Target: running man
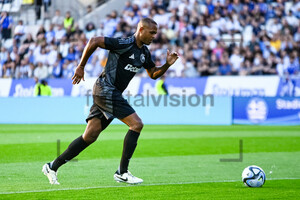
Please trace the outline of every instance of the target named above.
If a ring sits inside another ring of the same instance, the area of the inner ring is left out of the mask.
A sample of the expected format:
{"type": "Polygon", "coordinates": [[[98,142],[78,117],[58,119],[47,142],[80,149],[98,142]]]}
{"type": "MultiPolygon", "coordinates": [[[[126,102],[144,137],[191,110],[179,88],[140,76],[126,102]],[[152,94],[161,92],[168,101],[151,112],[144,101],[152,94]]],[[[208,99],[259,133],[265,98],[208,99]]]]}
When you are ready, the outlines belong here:
{"type": "Polygon", "coordinates": [[[132,175],[128,170],[129,162],[135,150],[139,136],[143,127],[142,121],[135,111],[122,96],[122,92],[126,89],[130,81],[139,70],[143,67],[147,70],[148,75],[153,79],[160,78],[178,58],[178,54],[175,52],[171,53],[167,51],[166,63],[160,67],[155,67],[148,49],[145,45],[149,45],[153,40],[157,33],[157,23],[149,18],[144,18],[138,24],[137,30],[133,36],[126,38],[92,37],[85,48],[80,62],[72,79],[74,84],[79,84],[81,80],[84,80],[84,68],[89,58],[98,47],[109,50],[108,60],[105,68],[103,72],[99,77],[93,87],[93,99],[94,103],[91,108],[89,115],[86,120],[87,126],[83,135],[74,140],[62,154],[53,161],[44,165],[42,171],[48,178],[51,184],[59,184],[57,177],[57,171],[60,166],[71,160],[92,143],[96,141],[99,135],[111,122],[113,118],[117,118],[127,125],[129,129],[124,139],[122,156],[119,167],[114,175],[114,179],[118,182],[124,182],[130,184],[135,184],[142,183],[143,180],[132,175]]]}

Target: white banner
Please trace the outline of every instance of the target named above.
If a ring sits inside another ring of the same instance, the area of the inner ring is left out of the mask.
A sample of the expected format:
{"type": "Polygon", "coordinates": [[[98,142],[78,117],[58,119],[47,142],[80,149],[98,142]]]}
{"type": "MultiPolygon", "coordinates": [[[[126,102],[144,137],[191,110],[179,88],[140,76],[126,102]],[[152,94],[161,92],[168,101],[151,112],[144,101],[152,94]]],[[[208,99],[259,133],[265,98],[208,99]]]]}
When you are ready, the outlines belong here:
{"type": "MultiPolygon", "coordinates": [[[[196,88],[191,92],[199,94],[210,94],[218,96],[240,96],[244,97],[255,96],[276,96],[280,80],[279,76],[213,76],[206,79],[205,78],[193,80],[194,79],[183,79],[179,82],[175,79],[169,79],[167,84],[170,94],[179,92],[177,87],[182,89],[181,82],[185,82],[186,87],[196,88]]],[[[97,78],[88,78],[84,81],[82,81],[79,85],[66,84],[66,80],[53,79],[49,80],[50,84],[53,89],[53,96],[72,96],[76,97],[81,96],[92,95],[93,86],[97,78]],[[56,87],[60,90],[55,91],[56,87]]],[[[0,79],[0,97],[6,97],[12,92],[11,96],[33,96],[34,81],[25,79],[14,80],[10,79],[0,79]]],[[[126,94],[135,95],[144,91],[146,86],[151,87],[154,93],[155,88],[154,84],[139,77],[134,77],[123,94],[126,96],[126,94]]],[[[187,94],[191,93],[185,88],[187,94]]],[[[297,94],[297,87],[296,92],[297,94]]]]}
{"type": "MultiPolygon", "coordinates": [[[[86,78],[85,81],[81,81],[80,84],[76,85],[73,85],[71,95],[72,96],[78,97],[79,96],[91,96],[92,94],[93,87],[97,79],[98,78],[86,78]]],[[[125,95],[129,94],[134,96],[134,95],[138,94],[138,91],[140,86],[141,78],[139,77],[134,77],[130,82],[128,86],[124,92],[122,93],[125,95]]]]}
{"type": "Polygon", "coordinates": [[[75,97],[81,96],[92,95],[93,86],[95,82],[98,79],[96,78],[86,78],[85,81],[81,80],[81,82],[79,84],[75,85],[73,85],[71,93],[71,96],[77,96],[75,97]]]}
{"type": "Polygon", "coordinates": [[[213,77],[208,77],[205,89],[204,94],[210,94],[218,96],[239,96],[243,97],[254,96],[276,96],[279,83],[280,79],[278,76],[246,76],[248,77],[242,76],[211,76],[213,77]]]}
{"type": "Polygon", "coordinates": [[[8,97],[9,95],[10,90],[12,81],[12,79],[0,79],[0,97],[8,97]]]}

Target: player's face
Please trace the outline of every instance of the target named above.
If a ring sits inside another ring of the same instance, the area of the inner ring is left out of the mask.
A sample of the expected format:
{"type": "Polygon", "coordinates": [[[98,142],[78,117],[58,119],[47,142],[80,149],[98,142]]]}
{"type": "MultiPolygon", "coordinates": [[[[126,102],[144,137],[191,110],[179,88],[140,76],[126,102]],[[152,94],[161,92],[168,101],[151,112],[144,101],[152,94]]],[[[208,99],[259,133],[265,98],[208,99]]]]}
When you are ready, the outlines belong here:
{"type": "Polygon", "coordinates": [[[153,24],[152,23],[149,27],[147,26],[141,28],[143,28],[141,32],[141,40],[144,44],[149,45],[153,40],[156,36],[157,32],[157,26],[153,24]]]}

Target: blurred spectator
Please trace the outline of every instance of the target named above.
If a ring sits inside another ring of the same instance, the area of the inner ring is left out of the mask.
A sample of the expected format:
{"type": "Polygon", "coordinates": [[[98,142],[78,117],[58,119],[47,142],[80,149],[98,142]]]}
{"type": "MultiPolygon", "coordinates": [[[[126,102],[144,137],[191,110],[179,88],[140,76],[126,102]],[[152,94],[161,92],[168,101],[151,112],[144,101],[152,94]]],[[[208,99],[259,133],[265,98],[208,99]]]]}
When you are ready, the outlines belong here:
{"type": "Polygon", "coordinates": [[[214,54],[211,55],[211,60],[209,62],[209,75],[216,75],[217,72],[220,65],[219,60],[218,62],[218,57],[214,54]]]}
{"type": "Polygon", "coordinates": [[[61,54],[57,54],[57,56],[55,62],[53,66],[52,75],[55,78],[61,78],[63,74],[63,69],[64,59],[63,59],[61,54]]]}
{"type": "Polygon", "coordinates": [[[239,75],[243,76],[248,75],[250,75],[252,72],[252,62],[251,64],[250,60],[245,60],[241,66],[241,68],[239,72],[239,75]]]}
{"type": "Polygon", "coordinates": [[[35,10],[36,18],[37,20],[41,19],[41,7],[43,4],[43,0],[36,0],[34,1],[35,3],[35,10]]]}
{"type": "Polygon", "coordinates": [[[13,49],[11,53],[10,52],[10,57],[13,61],[17,62],[17,60],[19,56],[18,47],[17,46],[13,46],[13,49]]]}
{"type": "MultiPolygon", "coordinates": [[[[166,13],[164,9],[161,7],[158,8],[158,13],[157,13],[153,16],[153,20],[157,22],[159,26],[166,26],[168,24],[170,16],[170,13],[166,13]]],[[[137,24],[136,22],[135,26],[137,24]]],[[[139,19],[138,20],[139,22],[139,19]]]]}
{"type": "Polygon", "coordinates": [[[299,63],[299,57],[294,57],[294,55],[291,55],[290,60],[286,68],[283,64],[283,69],[280,69],[281,66],[278,66],[277,70],[281,70],[283,72],[283,76],[282,79],[284,84],[280,93],[281,96],[295,96],[295,92],[296,84],[297,81],[295,75],[298,75],[299,73],[300,64],[299,63]]]}
{"type": "Polygon", "coordinates": [[[270,74],[275,75],[276,73],[276,66],[278,61],[277,60],[275,55],[271,53],[269,59],[266,60],[266,63],[264,67],[264,74],[270,74]]]}
{"type": "Polygon", "coordinates": [[[209,15],[213,15],[214,13],[214,9],[215,7],[211,0],[207,0],[206,3],[207,10],[209,15]]]}
{"type": "Polygon", "coordinates": [[[46,57],[47,63],[49,66],[53,66],[56,63],[58,54],[58,49],[57,45],[53,44],[54,45],[50,46],[50,48],[47,54],[47,59],[46,57]]]}
{"type": "Polygon", "coordinates": [[[9,54],[8,50],[4,47],[1,47],[0,56],[0,65],[2,66],[7,59],[9,54]]]}
{"type": "Polygon", "coordinates": [[[55,32],[55,41],[58,45],[59,44],[63,37],[66,36],[66,30],[64,29],[62,24],[58,25],[58,28],[55,32]]]}
{"type": "Polygon", "coordinates": [[[37,80],[37,82],[34,89],[34,96],[52,96],[52,94],[51,87],[49,86],[47,81],[45,80],[41,80],[39,83],[37,80]]]}
{"type": "Polygon", "coordinates": [[[96,32],[97,36],[104,36],[105,35],[104,32],[104,23],[101,22],[99,25],[99,26],[96,32]]]}
{"type": "Polygon", "coordinates": [[[104,29],[104,36],[112,36],[116,29],[116,27],[118,23],[118,18],[117,13],[118,12],[114,11],[112,13],[107,15],[105,20],[103,21],[104,29]]]}
{"type": "Polygon", "coordinates": [[[34,71],[34,77],[35,77],[39,80],[45,79],[48,78],[49,74],[47,66],[41,62],[39,62],[38,61],[37,66],[34,71]]]}
{"type": "Polygon", "coordinates": [[[71,44],[67,42],[67,38],[68,37],[64,36],[61,41],[59,45],[59,53],[61,53],[63,58],[66,58],[68,54],[70,45],[71,44]]]}
{"type": "Polygon", "coordinates": [[[226,30],[228,34],[241,33],[242,29],[242,28],[238,19],[238,17],[235,13],[235,15],[229,15],[229,16],[226,21],[226,30]]]}
{"type": "Polygon", "coordinates": [[[17,66],[16,71],[16,78],[31,78],[33,73],[32,68],[29,63],[29,59],[27,58],[23,59],[22,58],[20,66],[17,66]]]}
{"type": "MultiPolygon", "coordinates": [[[[55,15],[52,19],[50,26],[41,26],[36,37],[32,37],[33,32],[21,23],[14,28],[14,40],[5,42],[5,48],[1,48],[0,55],[0,77],[8,77],[23,78],[32,77],[33,71],[42,71],[47,77],[68,78],[72,77],[75,68],[89,39],[99,35],[103,36],[124,37],[132,35],[140,18],[145,17],[153,17],[159,25],[157,36],[149,47],[156,65],[161,65],[160,61],[165,59],[164,54],[165,49],[179,52],[180,57],[168,72],[167,77],[191,77],[217,75],[262,75],[277,74],[281,76],[299,76],[298,69],[300,46],[300,1],[267,1],[259,0],[255,1],[247,0],[242,1],[208,0],[204,1],[192,0],[172,0],[168,1],[162,0],[149,1],[143,0],[126,1],[120,16],[114,10],[103,19],[94,24],[88,22],[81,28],[68,11],[65,18],[61,16],[60,11],[56,10],[55,15]]],[[[86,70],[86,77],[96,77],[102,71],[107,59],[108,51],[99,48],[87,63],[86,70]]],[[[12,19],[3,11],[0,19],[2,39],[7,39],[11,37],[12,19]]],[[[142,70],[138,76],[147,77],[146,71],[142,70]]],[[[91,12],[91,7],[87,7],[87,12],[91,12]]]]}
{"type": "Polygon", "coordinates": [[[213,56],[214,54],[219,61],[222,56],[224,52],[224,47],[223,47],[221,42],[217,42],[217,46],[214,48],[213,48],[212,52],[213,54],[213,56]]]}
{"type": "Polygon", "coordinates": [[[39,43],[43,43],[45,41],[46,43],[46,38],[45,37],[46,31],[43,25],[41,25],[38,30],[37,35],[36,33],[37,42],[39,43]]]}
{"type": "MultiPolygon", "coordinates": [[[[123,9],[123,12],[130,11],[134,10],[132,8],[132,6],[131,1],[127,1],[126,0],[125,5],[123,9]]],[[[147,9],[148,9],[148,8],[147,7],[147,9]]]]}
{"type": "MultiPolygon", "coordinates": [[[[252,35],[252,37],[251,42],[250,40],[247,46],[249,47],[249,48],[251,52],[254,52],[255,46],[260,45],[259,41],[258,43],[258,38],[254,35],[252,35]]],[[[261,45],[260,47],[262,50],[265,46],[262,47],[261,45]]],[[[263,45],[265,45],[265,43],[260,44],[263,45]]]]}
{"type": "Polygon", "coordinates": [[[193,51],[189,51],[186,58],[182,59],[184,68],[182,70],[182,74],[183,72],[182,76],[187,77],[195,77],[199,76],[198,72],[197,71],[195,65],[196,67],[195,59],[194,61],[193,55],[193,51]]]}
{"type": "Polygon", "coordinates": [[[50,44],[54,43],[55,39],[55,34],[54,25],[52,24],[50,24],[49,29],[50,30],[46,31],[45,36],[47,43],[50,44]]]}
{"type": "Polygon", "coordinates": [[[71,15],[70,11],[67,11],[64,19],[64,27],[67,32],[68,30],[72,32],[75,30],[74,27],[74,19],[71,15]]]}
{"type": "Polygon", "coordinates": [[[47,61],[47,58],[46,49],[47,48],[43,47],[39,50],[41,51],[37,53],[35,60],[36,63],[43,63],[41,64],[46,65],[47,61]]]}
{"type": "Polygon", "coordinates": [[[91,22],[87,24],[85,29],[85,33],[86,37],[88,40],[95,36],[96,36],[96,29],[94,23],[91,22]]]}
{"type": "Polygon", "coordinates": [[[34,41],[31,33],[28,33],[26,36],[26,38],[23,42],[23,44],[27,44],[34,43],[34,41]]]}
{"type": "Polygon", "coordinates": [[[281,48],[281,41],[278,34],[274,34],[270,42],[270,45],[273,49],[274,53],[277,53],[281,48]]]}
{"type": "Polygon", "coordinates": [[[158,80],[156,82],[155,87],[158,94],[159,95],[168,95],[168,92],[167,87],[165,81],[165,76],[163,76],[158,80]]]}
{"type": "Polygon", "coordinates": [[[76,59],[76,53],[73,46],[70,46],[68,52],[68,53],[66,57],[67,60],[71,61],[75,61],[76,59]]]}
{"type": "Polygon", "coordinates": [[[60,10],[56,10],[55,13],[54,17],[52,18],[51,22],[54,26],[55,29],[57,29],[59,25],[65,24],[64,23],[64,18],[65,17],[61,16],[60,10]]]}
{"type": "Polygon", "coordinates": [[[92,6],[90,5],[88,5],[86,10],[86,14],[88,14],[92,12],[93,10],[92,6]]]}
{"type": "Polygon", "coordinates": [[[254,57],[253,65],[252,70],[252,74],[255,75],[262,75],[263,73],[264,66],[267,65],[264,62],[262,55],[260,53],[256,53],[254,57]]]}
{"type": "Polygon", "coordinates": [[[297,17],[293,15],[292,11],[290,9],[288,16],[285,17],[285,18],[290,26],[294,27],[298,27],[299,25],[299,19],[297,19],[297,17]]]}
{"type": "Polygon", "coordinates": [[[239,71],[242,63],[244,61],[244,57],[240,54],[240,50],[237,46],[234,50],[233,54],[230,57],[230,64],[232,67],[232,73],[234,74],[238,74],[239,71]]]}
{"type": "Polygon", "coordinates": [[[14,75],[16,67],[16,62],[12,60],[9,54],[7,54],[7,56],[6,60],[3,64],[3,77],[6,78],[14,78],[14,75]]]}
{"type": "Polygon", "coordinates": [[[299,43],[297,44],[299,48],[300,44],[300,25],[297,29],[297,31],[294,36],[294,38],[293,38],[296,43],[299,43]]]}
{"type": "Polygon", "coordinates": [[[0,24],[2,26],[0,26],[2,38],[3,39],[5,40],[11,38],[11,32],[13,21],[12,19],[7,12],[6,13],[5,11],[1,13],[0,24]]]}
{"type": "Polygon", "coordinates": [[[220,63],[221,63],[218,70],[217,74],[220,75],[231,75],[231,67],[228,61],[228,59],[225,55],[221,58],[220,63]]]}
{"type": "Polygon", "coordinates": [[[127,11],[125,14],[124,19],[129,26],[136,26],[140,19],[139,18],[133,11],[127,11]]]}
{"type": "MultiPolygon", "coordinates": [[[[65,60],[63,67],[63,78],[67,78],[70,79],[74,74],[75,69],[77,66],[77,62],[75,61],[72,62],[66,59],[65,60]]],[[[86,76],[87,77],[88,77],[88,73],[84,75],[86,76]]],[[[87,68],[84,69],[87,70],[87,68]]]]}
{"type": "Polygon", "coordinates": [[[299,59],[295,57],[294,56],[293,54],[290,58],[290,62],[286,70],[286,71],[288,75],[295,75],[299,73],[299,59]]]}
{"type": "Polygon", "coordinates": [[[286,69],[285,68],[284,64],[283,59],[279,59],[279,61],[276,66],[276,70],[278,75],[282,77],[283,76],[286,69]]]}
{"type": "Polygon", "coordinates": [[[16,41],[18,45],[21,42],[19,41],[23,39],[22,38],[26,33],[25,26],[23,25],[23,21],[21,20],[19,20],[17,26],[15,26],[14,33],[14,38],[16,41]]]}
{"type": "Polygon", "coordinates": [[[43,0],[44,10],[44,16],[45,14],[44,18],[49,18],[49,11],[48,13],[49,9],[50,5],[51,7],[51,0],[43,0]]]}

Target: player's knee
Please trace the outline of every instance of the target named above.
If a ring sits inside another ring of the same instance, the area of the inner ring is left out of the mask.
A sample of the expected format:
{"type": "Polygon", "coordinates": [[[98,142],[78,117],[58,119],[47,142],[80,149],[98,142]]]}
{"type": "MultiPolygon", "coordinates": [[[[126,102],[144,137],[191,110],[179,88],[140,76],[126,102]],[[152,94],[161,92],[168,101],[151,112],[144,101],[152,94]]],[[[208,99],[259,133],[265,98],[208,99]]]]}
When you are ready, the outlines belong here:
{"type": "Polygon", "coordinates": [[[141,132],[141,130],[142,130],[144,125],[142,121],[140,119],[138,122],[137,120],[131,128],[130,126],[131,129],[137,132],[141,132]]]}
{"type": "Polygon", "coordinates": [[[97,140],[98,136],[99,135],[85,135],[84,133],[83,137],[84,141],[88,144],[91,144],[97,140]]]}
{"type": "Polygon", "coordinates": [[[84,139],[86,143],[90,144],[96,141],[101,131],[101,127],[90,127],[92,128],[88,128],[90,129],[84,133],[83,138],[84,139]]]}

